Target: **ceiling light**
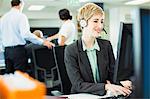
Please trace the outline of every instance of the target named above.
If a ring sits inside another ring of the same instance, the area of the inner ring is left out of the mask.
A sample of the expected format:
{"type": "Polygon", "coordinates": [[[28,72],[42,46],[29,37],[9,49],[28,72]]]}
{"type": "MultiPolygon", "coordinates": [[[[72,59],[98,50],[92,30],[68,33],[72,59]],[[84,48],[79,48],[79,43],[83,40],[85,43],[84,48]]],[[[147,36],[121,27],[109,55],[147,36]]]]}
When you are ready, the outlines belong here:
{"type": "Polygon", "coordinates": [[[33,11],[39,11],[45,8],[45,6],[43,5],[31,5],[28,9],[28,10],[33,11]]]}
{"type": "Polygon", "coordinates": [[[124,4],[129,5],[138,5],[148,2],[150,2],[150,0],[134,0],[127,2],[124,4]]]}

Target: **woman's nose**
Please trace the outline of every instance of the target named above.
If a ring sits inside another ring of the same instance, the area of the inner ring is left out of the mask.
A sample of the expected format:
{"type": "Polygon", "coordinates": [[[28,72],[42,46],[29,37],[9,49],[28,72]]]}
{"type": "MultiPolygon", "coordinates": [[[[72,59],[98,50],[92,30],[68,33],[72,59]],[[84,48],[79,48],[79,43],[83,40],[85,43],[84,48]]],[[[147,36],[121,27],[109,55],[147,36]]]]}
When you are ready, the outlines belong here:
{"type": "Polygon", "coordinates": [[[100,23],[96,26],[98,27],[96,28],[103,29],[103,25],[104,24],[100,23]]]}

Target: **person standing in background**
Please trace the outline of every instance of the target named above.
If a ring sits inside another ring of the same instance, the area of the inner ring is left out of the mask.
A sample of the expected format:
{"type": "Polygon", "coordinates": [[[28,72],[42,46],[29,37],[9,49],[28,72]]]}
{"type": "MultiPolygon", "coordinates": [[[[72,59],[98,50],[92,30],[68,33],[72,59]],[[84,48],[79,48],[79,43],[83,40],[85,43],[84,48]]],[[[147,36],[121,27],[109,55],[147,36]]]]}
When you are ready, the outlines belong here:
{"type": "Polygon", "coordinates": [[[72,15],[71,17],[70,13],[68,9],[63,9],[59,10],[59,17],[63,22],[63,23],[58,33],[52,36],[47,38],[47,40],[51,40],[49,41],[56,39],[58,39],[58,45],[62,46],[72,44],[77,38],[77,32],[76,27],[72,20],[72,15]]]}
{"type": "Polygon", "coordinates": [[[101,39],[98,38],[103,30],[105,15],[104,11],[100,7],[93,3],[88,3],[79,9],[78,16],[78,20],[82,29],[82,37],[74,43],[70,45],[68,45],[65,49],[65,63],[68,75],[72,84],[71,92],[74,93],[87,93],[99,95],[105,95],[107,91],[108,91],[112,92],[115,96],[118,92],[121,94],[125,96],[127,96],[131,94],[131,89],[132,83],[129,81],[121,81],[122,86],[113,83],[113,79],[115,60],[112,48],[110,41],[101,39]]]}
{"type": "Polygon", "coordinates": [[[26,40],[28,40],[32,42],[33,43],[46,46],[49,48],[50,48],[55,45],[47,40],[44,40],[40,38],[39,38],[30,32],[30,28],[28,20],[25,14],[22,13],[23,8],[24,4],[25,3],[21,0],[12,0],[11,2],[11,6],[12,6],[11,10],[3,16],[2,17],[0,21],[1,21],[0,26],[0,35],[2,42],[3,45],[5,49],[4,56],[5,56],[6,72],[8,73],[12,73],[16,70],[20,70],[21,71],[26,72],[27,61],[26,52],[25,48],[24,47],[26,43],[26,40]]]}

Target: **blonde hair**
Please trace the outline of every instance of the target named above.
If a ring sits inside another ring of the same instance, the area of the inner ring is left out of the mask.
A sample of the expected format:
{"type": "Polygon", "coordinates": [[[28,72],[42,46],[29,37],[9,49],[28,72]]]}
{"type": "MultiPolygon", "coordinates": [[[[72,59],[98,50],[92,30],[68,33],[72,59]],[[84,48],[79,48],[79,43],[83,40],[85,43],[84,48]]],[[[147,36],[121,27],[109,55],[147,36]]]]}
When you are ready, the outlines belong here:
{"type": "Polygon", "coordinates": [[[104,12],[102,8],[97,5],[93,3],[88,3],[86,4],[82,7],[80,8],[78,13],[77,20],[79,21],[84,19],[84,20],[88,21],[93,15],[98,14],[104,15],[104,12]]]}
{"type": "Polygon", "coordinates": [[[35,34],[37,37],[42,38],[43,38],[43,34],[42,31],[38,30],[36,30],[32,33],[35,34]]]}

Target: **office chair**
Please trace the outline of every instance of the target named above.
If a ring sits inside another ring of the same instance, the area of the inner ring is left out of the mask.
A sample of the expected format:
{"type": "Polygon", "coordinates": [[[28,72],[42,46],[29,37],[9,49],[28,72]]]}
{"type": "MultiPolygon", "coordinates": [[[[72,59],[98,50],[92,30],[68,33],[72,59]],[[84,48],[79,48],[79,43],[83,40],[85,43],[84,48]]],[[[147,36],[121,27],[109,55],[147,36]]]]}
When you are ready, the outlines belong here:
{"type": "Polygon", "coordinates": [[[35,78],[39,80],[44,79],[45,85],[46,83],[47,88],[50,88],[60,85],[60,78],[58,74],[56,61],[55,62],[53,51],[52,49],[47,49],[49,48],[42,46],[37,47],[32,49],[33,60],[34,68],[35,78]]]}
{"type": "Polygon", "coordinates": [[[68,76],[66,69],[66,67],[64,61],[64,52],[65,46],[58,46],[54,47],[54,51],[53,49],[54,52],[54,56],[56,60],[58,68],[58,71],[60,75],[61,83],[61,92],[64,94],[70,94],[71,87],[71,83],[68,76]]]}

